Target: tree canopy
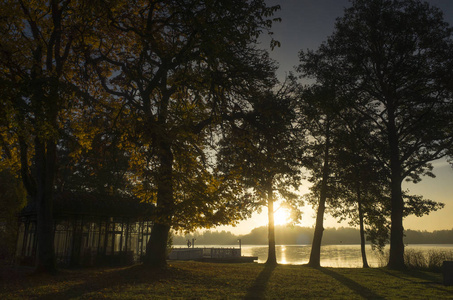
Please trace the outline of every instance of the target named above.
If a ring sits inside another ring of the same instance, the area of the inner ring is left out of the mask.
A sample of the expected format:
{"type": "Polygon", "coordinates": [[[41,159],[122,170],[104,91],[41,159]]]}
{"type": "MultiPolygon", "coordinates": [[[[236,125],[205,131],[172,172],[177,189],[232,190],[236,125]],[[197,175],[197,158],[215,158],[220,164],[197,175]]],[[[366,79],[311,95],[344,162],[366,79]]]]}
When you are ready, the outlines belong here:
{"type": "MultiPolygon", "coordinates": [[[[334,81],[350,109],[356,112],[365,120],[373,124],[373,128],[362,141],[386,171],[386,175],[390,183],[391,199],[391,245],[389,267],[403,268],[403,218],[404,204],[401,186],[403,179],[418,182],[422,175],[432,175],[430,161],[443,157],[452,141],[451,131],[452,93],[448,86],[452,79],[451,67],[452,63],[452,30],[443,19],[441,11],[424,2],[404,0],[395,1],[383,0],[364,1],[356,0],[343,17],[337,20],[334,33],[316,51],[300,52],[303,74],[316,77],[319,82],[326,83],[334,81]]],[[[361,118],[349,120],[358,122],[361,118]]]]}
{"type": "Polygon", "coordinates": [[[55,263],[53,247],[53,234],[52,205],[56,172],[56,155],[60,129],[71,115],[66,114],[79,102],[80,98],[74,96],[78,91],[75,82],[77,61],[73,46],[78,43],[82,33],[88,25],[70,11],[82,11],[83,7],[82,2],[56,1],[34,1],[30,2],[20,1],[1,1],[0,6],[1,15],[0,22],[1,33],[0,44],[0,74],[2,89],[1,115],[5,117],[2,121],[2,147],[7,156],[1,160],[16,160],[20,166],[22,181],[30,199],[36,203],[38,223],[37,227],[39,249],[36,269],[52,273],[55,269],[55,263]]]}
{"type": "MultiPolygon", "coordinates": [[[[238,189],[225,183],[217,174],[212,156],[213,146],[223,121],[231,117],[236,106],[246,107],[251,91],[273,84],[275,67],[267,53],[256,46],[259,35],[270,30],[278,6],[267,6],[264,1],[151,0],[147,1],[89,3],[85,1],[2,2],[1,74],[2,96],[2,134],[2,160],[16,158],[22,171],[22,179],[30,197],[38,202],[38,230],[40,234],[40,253],[44,268],[53,269],[52,240],[52,200],[56,182],[59,189],[79,189],[93,191],[132,193],[156,205],[155,223],[147,252],[147,264],[164,265],[167,238],[170,227],[188,230],[198,227],[232,223],[248,214],[238,199],[238,189]]],[[[272,40],[271,47],[278,43],[272,40]]]]}
{"type": "MultiPolygon", "coordinates": [[[[390,224],[390,267],[403,268],[403,218],[409,214],[422,215],[441,208],[440,204],[402,190],[402,181],[419,182],[424,175],[433,176],[431,161],[452,154],[453,144],[453,29],[445,22],[439,10],[419,0],[354,0],[343,16],[337,20],[333,34],[315,51],[300,51],[299,75],[316,79],[314,84],[300,90],[292,75],[285,84],[279,85],[275,75],[276,64],[259,44],[260,34],[271,35],[270,49],[279,45],[270,32],[279,6],[268,6],[265,0],[149,0],[119,1],[51,0],[31,1],[0,1],[0,175],[15,183],[20,177],[29,200],[36,203],[39,252],[37,269],[54,272],[52,204],[56,193],[75,192],[135,197],[154,205],[154,223],[144,262],[150,266],[164,266],[170,229],[186,231],[236,223],[264,204],[268,205],[270,250],[275,243],[272,221],[273,205],[277,197],[284,198],[292,208],[300,205],[295,190],[300,183],[302,170],[309,170],[312,192],[309,198],[319,210],[313,249],[313,266],[319,260],[325,204],[336,217],[354,217],[364,230],[367,225],[370,238],[382,244],[390,224]]],[[[22,189],[18,185],[15,198],[22,199],[22,189]]]]}
{"type": "Polygon", "coordinates": [[[231,121],[220,143],[220,149],[218,158],[221,169],[226,175],[243,183],[245,189],[250,189],[258,208],[264,205],[268,209],[269,247],[268,264],[276,264],[274,222],[274,204],[279,197],[287,207],[292,207],[294,222],[297,222],[300,217],[298,209],[300,205],[299,197],[296,193],[301,182],[300,167],[300,154],[303,150],[305,138],[296,127],[296,104],[295,89],[297,85],[289,78],[287,83],[275,91],[270,89],[257,92],[250,101],[251,107],[249,112],[240,111],[241,119],[236,119],[231,121]]]}

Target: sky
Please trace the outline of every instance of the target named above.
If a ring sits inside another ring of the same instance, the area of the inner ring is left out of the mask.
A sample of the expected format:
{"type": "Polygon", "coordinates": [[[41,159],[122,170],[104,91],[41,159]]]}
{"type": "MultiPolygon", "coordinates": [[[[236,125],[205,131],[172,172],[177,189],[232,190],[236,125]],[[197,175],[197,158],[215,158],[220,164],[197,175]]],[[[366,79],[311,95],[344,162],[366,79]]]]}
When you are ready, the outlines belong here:
{"type": "MultiPolygon", "coordinates": [[[[288,72],[294,71],[294,67],[298,65],[298,52],[302,50],[315,49],[333,33],[335,20],[343,15],[344,8],[350,6],[350,2],[346,0],[266,0],[269,5],[280,4],[281,10],[274,16],[282,18],[282,22],[273,25],[274,38],[281,42],[281,47],[277,48],[270,52],[271,57],[279,63],[277,75],[282,80],[288,72]]],[[[403,221],[405,229],[434,231],[432,230],[453,229],[453,169],[444,159],[433,162],[435,178],[425,177],[419,184],[403,183],[403,189],[409,189],[410,194],[422,195],[428,199],[445,203],[444,208],[427,216],[420,217],[410,216],[403,221]]],[[[254,228],[267,225],[267,209],[264,208],[260,214],[256,213],[249,219],[241,222],[236,227],[228,226],[217,227],[213,230],[225,230],[237,234],[247,234],[254,228]]],[[[439,7],[444,13],[444,19],[453,26],[453,0],[428,0],[430,4],[439,7]]],[[[307,206],[301,209],[304,213],[300,225],[311,227],[315,224],[315,212],[307,206]]],[[[332,218],[327,216],[323,227],[331,227],[348,226],[346,222],[339,224],[332,218]]],[[[308,192],[308,185],[303,185],[300,190],[302,194],[308,192]]],[[[261,46],[267,47],[268,40],[264,39],[261,46]]]]}

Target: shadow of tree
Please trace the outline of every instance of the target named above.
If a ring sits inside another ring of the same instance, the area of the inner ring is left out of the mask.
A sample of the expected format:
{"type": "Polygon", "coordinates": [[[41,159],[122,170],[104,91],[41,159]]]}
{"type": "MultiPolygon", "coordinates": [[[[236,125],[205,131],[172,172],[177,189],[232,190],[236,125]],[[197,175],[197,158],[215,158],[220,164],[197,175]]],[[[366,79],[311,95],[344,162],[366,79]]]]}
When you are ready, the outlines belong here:
{"type": "Polygon", "coordinates": [[[156,269],[148,268],[142,265],[138,265],[120,269],[116,269],[109,271],[105,271],[100,273],[96,272],[87,276],[83,282],[73,285],[69,288],[64,290],[46,294],[45,296],[39,297],[39,299],[65,299],[82,297],[87,294],[99,292],[105,289],[110,288],[118,283],[125,284],[153,283],[170,278],[184,277],[186,272],[182,270],[177,270],[170,267],[163,269],[156,269]]]}
{"type": "Polygon", "coordinates": [[[272,274],[272,273],[277,266],[278,265],[265,265],[264,269],[262,270],[255,280],[253,284],[247,291],[247,293],[244,299],[261,299],[265,298],[265,295],[266,287],[272,274]]]}
{"type": "Polygon", "coordinates": [[[356,292],[357,294],[366,299],[385,299],[385,298],[377,294],[368,288],[360,284],[353,280],[333,271],[330,269],[328,269],[320,267],[321,268],[317,268],[319,271],[329,276],[330,276],[350,289],[356,292]]]}
{"type": "Polygon", "coordinates": [[[413,280],[401,275],[406,275],[409,277],[414,277],[425,281],[427,281],[423,283],[441,284],[441,282],[438,277],[434,276],[433,275],[433,274],[422,272],[423,271],[413,270],[401,271],[397,273],[396,272],[392,272],[384,268],[385,269],[380,269],[381,271],[390,276],[412,282],[417,282],[413,280]]]}
{"type": "Polygon", "coordinates": [[[391,272],[385,269],[380,269],[381,271],[390,276],[416,284],[426,284],[433,288],[434,288],[440,291],[448,293],[453,295],[453,291],[445,288],[442,288],[443,286],[442,280],[432,274],[416,270],[411,270],[403,271],[400,273],[391,272]],[[410,278],[417,278],[423,281],[417,281],[410,278]],[[406,274],[408,276],[402,276],[406,274]]]}

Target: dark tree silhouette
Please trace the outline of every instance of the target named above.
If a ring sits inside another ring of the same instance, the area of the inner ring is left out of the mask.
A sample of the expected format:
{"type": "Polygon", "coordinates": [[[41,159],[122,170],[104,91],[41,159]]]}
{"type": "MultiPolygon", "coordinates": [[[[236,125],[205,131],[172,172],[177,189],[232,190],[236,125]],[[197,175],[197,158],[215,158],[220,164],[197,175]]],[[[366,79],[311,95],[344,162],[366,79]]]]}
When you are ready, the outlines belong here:
{"type": "Polygon", "coordinates": [[[221,184],[221,179],[217,178],[210,158],[213,142],[223,120],[235,112],[233,108],[246,106],[250,92],[273,84],[275,68],[265,51],[256,48],[257,37],[263,32],[268,32],[274,20],[272,16],[278,7],[268,7],[264,1],[209,1],[197,0],[183,1],[158,1],[111,2],[103,8],[104,14],[99,17],[93,27],[98,42],[86,41],[87,59],[97,73],[103,88],[117,99],[133,122],[130,141],[133,145],[136,171],[146,200],[156,203],[156,219],[147,248],[145,264],[152,266],[166,266],[166,243],[170,228],[174,227],[187,230],[205,225],[226,224],[241,216],[241,206],[232,202],[234,192],[221,184]]]}
{"type": "Polygon", "coordinates": [[[0,21],[0,76],[4,90],[1,99],[2,116],[6,118],[0,124],[5,135],[0,147],[8,149],[10,158],[20,165],[21,177],[29,198],[36,206],[37,220],[38,251],[35,271],[52,273],[56,271],[53,236],[54,228],[52,204],[55,186],[57,146],[60,126],[66,121],[65,114],[70,108],[69,103],[78,101],[75,96],[76,88],[73,81],[75,74],[74,64],[76,54],[73,50],[73,46],[79,38],[86,27],[82,20],[69,11],[82,11],[81,2],[55,1],[14,1],[0,3],[2,14],[0,21]]]}
{"type": "Polygon", "coordinates": [[[354,100],[351,107],[373,124],[373,130],[368,133],[381,146],[368,145],[369,150],[378,159],[385,170],[390,184],[391,204],[390,256],[388,266],[397,269],[404,268],[403,220],[405,208],[401,186],[404,179],[416,182],[420,181],[422,175],[432,175],[430,162],[446,155],[446,149],[451,145],[452,135],[451,130],[451,91],[448,87],[452,80],[452,29],[443,21],[442,12],[425,2],[404,0],[393,1],[387,0],[355,0],[351,8],[346,9],[344,17],[337,20],[334,34],[315,52],[300,53],[304,73],[319,78],[334,78],[342,95],[354,100]]]}
{"type": "MultiPolygon", "coordinates": [[[[387,220],[388,215],[389,194],[386,188],[387,184],[385,175],[382,169],[375,159],[370,155],[360,142],[356,139],[357,129],[352,132],[347,129],[347,125],[340,133],[340,138],[341,142],[334,155],[338,171],[336,175],[337,187],[339,190],[337,198],[331,200],[331,209],[330,213],[341,220],[349,218],[349,225],[359,225],[360,240],[362,260],[364,268],[368,268],[365,246],[366,240],[366,225],[368,225],[368,229],[383,234],[382,238],[378,236],[371,238],[372,246],[380,245],[379,242],[385,242],[387,238],[387,231],[378,229],[382,227],[382,221],[387,220]],[[374,218],[371,216],[380,216],[380,218],[374,218]]],[[[367,127],[361,124],[361,131],[364,135],[369,132],[367,127]]]]}
{"type": "MultiPolygon", "coordinates": [[[[244,112],[244,118],[235,120],[230,123],[230,130],[221,142],[222,148],[219,157],[223,171],[227,174],[234,174],[237,180],[244,182],[244,188],[250,188],[254,191],[257,204],[266,205],[268,210],[268,243],[269,243],[267,264],[272,265],[276,264],[274,216],[276,197],[280,198],[295,211],[298,204],[298,198],[294,192],[300,184],[299,157],[298,153],[302,150],[303,140],[298,137],[298,131],[294,126],[296,118],[293,91],[295,86],[294,82],[289,84],[284,84],[282,88],[275,92],[268,90],[262,93],[257,93],[250,102],[252,106],[249,112],[244,112]]],[[[296,219],[300,215],[296,213],[296,219]]]]}
{"type": "Polygon", "coordinates": [[[323,223],[327,202],[331,199],[336,197],[335,192],[333,177],[334,172],[336,168],[335,163],[332,159],[332,153],[337,147],[338,137],[337,133],[341,125],[340,119],[337,112],[338,108],[336,102],[335,87],[326,83],[324,86],[316,85],[306,89],[303,92],[299,102],[301,129],[306,130],[310,137],[304,160],[304,166],[309,170],[311,175],[309,181],[313,183],[310,194],[306,196],[309,202],[317,207],[317,211],[314,236],[308,265],[319,268],[320,264],[321,245],[324,228],[323,223]]]}

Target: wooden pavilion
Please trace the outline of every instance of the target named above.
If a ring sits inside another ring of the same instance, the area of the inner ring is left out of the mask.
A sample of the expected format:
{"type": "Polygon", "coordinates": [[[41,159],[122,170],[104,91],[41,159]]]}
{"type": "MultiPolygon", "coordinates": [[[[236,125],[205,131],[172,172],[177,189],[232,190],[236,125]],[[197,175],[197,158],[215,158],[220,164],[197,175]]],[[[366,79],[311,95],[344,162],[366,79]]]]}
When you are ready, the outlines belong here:
{"type": "MultiPolygon", "coordinates": [[[[137,198],[106,195],[98,195],[86,193],[70,193],[66,192],[56,195],[54,205],[54,241],[57,264],[67,266],[88,266],[104,264],[114,265],[121,264],[130,264],[139,262],[145,253],[152,226],[152,217],[153,205],[140,202],[137,198]]],[[[36,216],[36,206],[30,203],[21,213],[19,217],[19,230],[16,253],[16,263],[23,265],[34,265],[37,251],[36,216]]]]}

